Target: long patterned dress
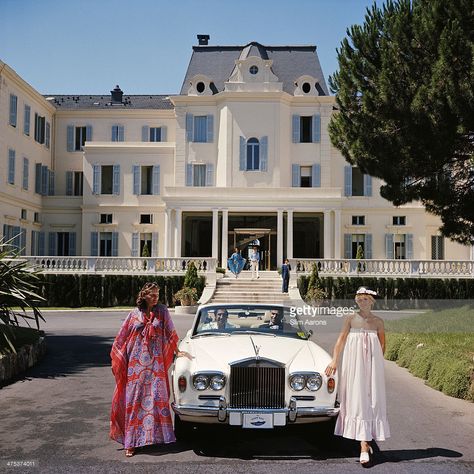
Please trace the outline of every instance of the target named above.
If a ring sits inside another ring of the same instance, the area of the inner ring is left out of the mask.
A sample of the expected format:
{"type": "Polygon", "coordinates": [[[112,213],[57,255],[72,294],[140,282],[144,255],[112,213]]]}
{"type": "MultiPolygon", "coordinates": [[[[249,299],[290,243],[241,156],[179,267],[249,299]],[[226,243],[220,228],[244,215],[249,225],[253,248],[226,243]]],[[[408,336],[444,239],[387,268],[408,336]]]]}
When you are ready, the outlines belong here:
{"type": "Polygon", "coordinates": [[[149,322],[144,323],[144,314],[137,308],[130,312],[123,324],[113,344],[111,352],[112,368],[116,381],[116,387],[113,395],[110,428],[110,437],[123,445],[125,449],[160,443],[170,443],[175,441],[169,404],[169,392],[168,373],[178,342],[178,337],[168,311],[164,305],[156,305],[152,311],[152,317],[149,322]]]}

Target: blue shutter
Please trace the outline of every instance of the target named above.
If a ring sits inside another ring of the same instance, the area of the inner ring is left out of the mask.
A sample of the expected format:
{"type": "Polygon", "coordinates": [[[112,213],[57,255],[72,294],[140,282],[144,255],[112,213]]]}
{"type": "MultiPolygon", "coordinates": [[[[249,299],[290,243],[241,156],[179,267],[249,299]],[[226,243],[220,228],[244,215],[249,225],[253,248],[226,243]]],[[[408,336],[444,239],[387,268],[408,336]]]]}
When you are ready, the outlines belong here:
{"type": "Polygon", "coordinates": [[[296,164],[292,164],[292,187],[300,187],[301,181],[301,170],[300,165],[296,164]]]}
{"type": "Polygon", "coordinates": [[[93,194],[97,195],[100,194],[101,174],[101,166],[97,164],[93,164],[93,194]]]}
{"type": "Polygon", "coordinates": [[[133,194],[135,195],[139,195],[140,193],[140,166],[138,165],[133,165],[132,169],[133,173],[133,194]]]}
{"type": "Polygon", "coordinates": [[[205,185],[208,186],[213,186],[214,184],[214,164],[212,163],[207,163],[206,166],[206,180],[205,185]]]}
{"type": "Polygon", "coordinates": [[[406,258],[409,259],[413,259],[413,234],[407,234],[405,235],[406,243],[406,258]]]}
{"type": "Polygon", "coordinates": [[[151,256],[153,257],[157,257],[158,255],[158,234],[157,232],[153,232],[152,235],[152,243],[151,256]]]}
{"type": "Polygon", "coordinates": [[[113,166],[113,194],[115,195],[119,195],[120,193],[120,165],[116,164],[114,165],[113,166]]]}
{"type": "Polygon", "coordinates": [[[239,170],[241,171],[245,171],[246,169],[246,147],[245,138],[241,136],[240,137],[240,141],[239,160],[239,170]]]}
{"type": "Polygon", "coordinates": [[[38,243],[38,255],[43,256],[45,256],[45,233],[42,231],[39,232],[38,243]]]}
{"type": "Polygon", "coordinates": [[[49,232],[48,234],[49,246],[49,250],[48,255],[53,256],[57,255],[56,254],[57,244],[57,233],[55,232],[49,232]]]}
{"type": "Polygon", "coordinates": [[[41,167],[41,193],[43,196],[47,196],[49,192],[48,187],[49,189],[49,171],[47,166],[43,165],[41,167]]]}
{"type": "Polygon", "coordinates": [[[352,257],[352,234],[344,234],[344,258],[349,259],[353,258],[352,257]]]}
{"type": "Polygon", "coordinates": [[[313,164],[312,167],[312,187],[321,187],[321,168],[320,164],[313,164]]]}
{"type": "Polygon", "coordinates": [[[123,142],[124,140],[124,127],[123,125],[119,125],[118,128],[118,140],[119,142],[123,142]]]}
{"type": "Polygon", "coordinates": [[[366,234],[365,237],[365,258],[368,259],[372,259],[372,234],[366,234]]]}
{"type": "Polygon", "coordinates": [[[67,128],[67,151],[69,152],[73,152],[74,150],[74,126],[70,125],[68,125],[67,128]]]}
{"type": "Polygon", "coordinates": [[[76,256],[76,233],[74,232],[70,232],[69,235],[69,256],[76,256]]]}
{"type": "Polygon", "coordinates": [[[299,143],[300,141],[300,116],[296,115],[292,115],[292,139],[293,143],[299,143]]]}
{"type": "Polygon", "coordinates": [[[50,170],[48,170],[48,195],[53,196],[55,195],[55,172],[50,170]]]}
{"type": "Polygon", "coordinates": [[[142,126],[142,141],[144,142],[148,142],[150,141],[149,130],[149,126],[142,126]]]}
{"type": "Polygon", "coordinates": [[[207,118],[207,141],[208,143],[212,143],[214,140],[214,116],[212,115],[208,115],[207,118]]]}
{"type": "Polygon", "coordinates": [[[192,142],[193,140],[193,115],[189,113],[187,113],[186,116],[186,141],[188,142],[192,142]]]}
{"type": "Polygon", "coordinates": [[[45,129],[45,144],[46,148],[50,149],[50,123],[48,122],[46,122],[45,129]]]}
{"type": "Polygon", "coordinates": [[[86,140],[87,142],[92,141],[92,126],[90,125],[86,125],[86,140]]]}
{"type": "Polygon", "coordinates": [[[159,195],[160,193],[160,165],[154,165],[152,171],[152,194],[155,195],[159,195]]]}
{"type": "Polygon", "coordinates": [[[71,171],[67,171],[66,174],[66,195],[70,196],[73,195],[73,172],[71,171]]]}
{"type": "Polygon", "coordinates": [[[344,195],[347,196],[352,196],[352,167],[350,166],[345,166],[344,169],[344,195]]]}
{"type": "Polygon", "coordinates": [[[132,233],[132,241],[131,256],[134,257],[138,257],[139,255],[139,233],[132,233]]]}
{"type": "Polygon", "coordinates": [[[372,178],[370,175],[364,174],[364,196],[372,196],[372,178]]]}
{"type": "Polygon", "coordinates": [[[10,119],[9,124],[15,127],[16,127],[17,123],[17,96],[10,94],[10,119]]]}
{"type": "Polygon", "coordinates": [[[29,186],[29,161],[25,156],[23,159],[23,189],[28,190],[29,186]]]}
{"type": "Polygon", "coordinates": [[[91,232],[91,256],[98,256],[98,232],[91,232]]]}
{"type": "Polygon", "coordinates": [[[321,138],[321,119],[320,115],[313,115],[312,120],[312,143],[316,143],[320,142],[321,138]]]}
{"type": "Polygon", "coordinates": [[[162,126],[161,129],[161,142],[167,142],[167,128],[166,126],[162,126]]]}
{"type": "Polygon", "coordinates": [[[20,230],[20,254],[22,255],[26,255],[26,229],[22,228],[20,230]]]}
{"type": "Polygon", "coordinates": [[[15,178],[15,150],[9,149],[8,179],[8,183],[10,184],[14,184],[15,178]]]}
{"type": "Polygon", "coordinates": [[[30,135],[30,126],[31,114],[31,110],[30,106],[26,105],[25,104],[24,115],[24,134],[28,136],[30,135]]]}
{"type": "Polygon", "coordinates": [[[269,137],[265,136],[261,138],[260,143],[260,171],[267,171],[268,165],[268,138],[269,137]]]}
{"type": "Polygon", "coordinates": [[[118,127],[117,125],[113,125],[111,129],[111,141],[113,142],[117,142],[118,140],[118,127]]]}
{"type": "Polygon", "coordinates": [[[118,256],[118,232],[112,232],[112,256],[114,257],[118,256]]]}
{"type": "Polygon", "coordinates": [[[41,163],[36,163],[35,166],[35,192],[39,194],[41,194],[41,179],[42,167],[41,163]]]}
{"type": "Polygon", "coordinates": [[[34,256],[38,255],[38,251],[37,253],[38,247],[38,232],[33,230],[31,232],[31,250],[30,252],[32,256],[34,256]]]}
{"type": "Polygon", "coordinates": [[[193,184],[193,165],[189,163],[187,164],[186,165],[186,186],[192,186],[193,184]]]}
{"type": "Polygon", "coordinates": [[[391,234],[385,234],[385,242],[386,258],[389,259],[393,259],[394,255],[393,234],[389,233],[391,234]]]}
{"type": "Polygon", "coordinates": [[[13,245],[18,249],[16,250],[20,250],[21,240],[21,229],[19,226],[15,226],[12,228],[13,232],[13,245]]]}

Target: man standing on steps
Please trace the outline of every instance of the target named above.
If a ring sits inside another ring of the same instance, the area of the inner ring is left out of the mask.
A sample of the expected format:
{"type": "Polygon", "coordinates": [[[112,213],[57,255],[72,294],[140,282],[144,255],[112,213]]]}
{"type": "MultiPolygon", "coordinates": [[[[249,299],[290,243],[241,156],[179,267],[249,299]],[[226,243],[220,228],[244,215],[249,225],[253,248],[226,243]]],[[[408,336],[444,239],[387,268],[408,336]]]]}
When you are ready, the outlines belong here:
{"type": "Polygon", "coordinates": [[[250,261],[252,273],[252,278],[250,279],[254,280],[256,273],[256,277],[258,280],[259,276],[259,263],[260,257],[256,247],[253,247],[252,253],[250,255],[250,261]]]}

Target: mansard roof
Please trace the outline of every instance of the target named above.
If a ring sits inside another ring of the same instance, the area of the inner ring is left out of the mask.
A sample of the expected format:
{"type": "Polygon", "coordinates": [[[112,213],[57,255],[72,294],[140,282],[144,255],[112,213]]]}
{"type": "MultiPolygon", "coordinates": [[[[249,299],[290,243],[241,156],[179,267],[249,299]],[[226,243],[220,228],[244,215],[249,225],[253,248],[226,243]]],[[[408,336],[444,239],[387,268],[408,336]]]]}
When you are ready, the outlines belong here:
{"type": "Polygon", "coordinates": [[[67,95],[47,94],[43,96],[48,102],[59,110],[64,109],[70,110],[91,109],[148,109],[156,109],[165,110],[174,108],[169,95],[123,95],[123,102],[112,102],[110,94],[96,95],[67,95]]]}
{"type": "Polygon", "coordinates": [[[272,71],[283,84],[283,90],[292,95],[295,88],[294,81],[304,75],[310,75],[318,80],[319,90],[320,95],[329,95],[326,83],[314,45],[302,46],[265,46],[257,42],[252,42],[244,46],[214,46],[210,45],[198,46],[193,46],[193,51],[180,94],[187,95],[190,81],[195,75],[202,74],[208,76],[212,81],[220,93],[224,90],[224,84],[229,78],[235,66],[235,61],[243,58],[254,56],[260,57],[265,60],[273,60],[272,71]]]}

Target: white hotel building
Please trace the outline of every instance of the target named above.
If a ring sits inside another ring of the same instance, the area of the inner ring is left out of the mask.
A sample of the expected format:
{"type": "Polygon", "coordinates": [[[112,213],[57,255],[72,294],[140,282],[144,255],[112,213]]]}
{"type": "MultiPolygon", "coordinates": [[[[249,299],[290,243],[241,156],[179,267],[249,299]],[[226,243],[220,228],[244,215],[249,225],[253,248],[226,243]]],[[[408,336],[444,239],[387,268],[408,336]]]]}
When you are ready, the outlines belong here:
{"type": "Polygon", "coordinates": [[[335,113],[335,98],[329,94],[314,46],[264,46],[254,41],[245,46],[208,46],[208,37],[200,36],[199,46],[195,46],[179,95],[126,95],[118,86],[108,95],[41,95],[4,63],[0,61],[0,230],[6,238],[13,238],[26,255],[141,256],[145,245],[153,257],[214,257],[222,264],[237,245],[245,254],[250,243],[258,237],[265,269],[275,269],[284,258],[354,258],[360,244],[367,259],[425,259],[472,260],[472,249],[439,236],[440,219],[427,213],[418,202],[396,208],[379,195],[380,180],[362,174],[356,167],[351,167],[331,144],[327,129],[331,115],[335,113]]]}

